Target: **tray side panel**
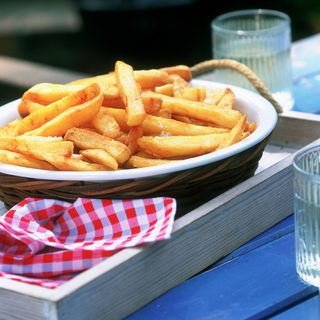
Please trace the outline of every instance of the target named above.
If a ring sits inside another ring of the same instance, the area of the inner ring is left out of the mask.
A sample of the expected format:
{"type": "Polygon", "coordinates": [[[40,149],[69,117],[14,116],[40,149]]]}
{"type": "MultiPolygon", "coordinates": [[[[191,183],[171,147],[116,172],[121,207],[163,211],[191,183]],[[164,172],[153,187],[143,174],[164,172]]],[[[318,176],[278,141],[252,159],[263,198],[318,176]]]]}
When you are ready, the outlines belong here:
{"type": "Polygon", "coordinates": [[[40,320],[46,319],[47,320],[58,320],[57,316],[56,307],[54,303],[44,300],[36,298],[23,294],[3,289],[0,289],[0,320],[40,320]]]}
{"type": "Polygon", "coordinates": [[[230,196],[219,197],[211,201],[210,207],[215,208],[206,214],[199,213],[199,209],[180,219],[185,221],[178,226],[170,241],[159,242],[117,265],[107,272],[62,297],[58,303],[58,317],[62,320],[66,320],[72,317],[79,320],[84,319],[117,319],[125,317],[165,292],[194,275],[283,219],[292,213],[292,186],[291,157],[281,162],[281,168],[276,168],[274,174],[268,176],[257,184],[258,175],[230,190],[229,194],[236,191],[237,196],[230,196]]]}
{"type": "Polygon", "coordinates": [[[299,112],[291,111],[285,113],[280,115],[278,121],[277,125],[272,134],[270,142],[272,144],[287,146],[293,147],[298,149],[303,147],[312,142],[320,137],[320,115],[310,114],[299,112]]]}

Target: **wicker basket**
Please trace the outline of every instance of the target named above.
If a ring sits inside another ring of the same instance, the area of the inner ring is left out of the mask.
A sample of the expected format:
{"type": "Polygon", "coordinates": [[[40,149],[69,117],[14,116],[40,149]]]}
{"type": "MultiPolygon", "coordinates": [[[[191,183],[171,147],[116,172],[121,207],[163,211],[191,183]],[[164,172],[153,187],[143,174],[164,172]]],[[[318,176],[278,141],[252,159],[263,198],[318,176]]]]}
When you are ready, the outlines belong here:
{"type": "MultiPolygon", "coordinates": [[[[207,195],[211,197],[217,195],[253,175],[258,165],[258,162],[268,141],[268,137],[256,145],[242,152],[223,160],[217,162],[186,170],[147,178],[114,181],[98,183],[93,182],[71,181],[40,180],[9,175],[0,173],[0,197],[5,204],[10,207],[27,197],[36,197],[62,199],[68,201],[73,201],[78,197],[101,198],[137,198],[155,196],[167,196],[174,197],[181,203],[193,202],[198,198],[207,195]]],[[[215,68],[232,68],[242,73],[250,80],[260,93],[270,101],[279,113],[282,109],[273,99],[259,79],[245,66],[233,60],[209,60],[201,63],[192,67],[192,72],[194,76],[206,72],[215,68]]]]}

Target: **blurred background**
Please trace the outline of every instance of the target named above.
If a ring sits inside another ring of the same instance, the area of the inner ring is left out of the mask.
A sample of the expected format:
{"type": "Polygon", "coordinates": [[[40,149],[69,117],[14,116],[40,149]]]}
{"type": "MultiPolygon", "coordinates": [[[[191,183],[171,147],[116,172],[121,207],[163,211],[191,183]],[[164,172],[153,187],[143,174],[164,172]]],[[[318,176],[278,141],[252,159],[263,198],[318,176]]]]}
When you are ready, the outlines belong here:
{"type": "MultiPolygon", "coordinates": [[[[210,22],[213,18],[222,13],[235,10],[258,7],[279,10],[287,13],[292,18],[292,40],[297,40],[320,31],[320,1],[316,0],[238,1],[188,0],[32,0],[0,0],[0,55],[13,57],[89,74],[100,74],[112,70],[116,60],[122,59],[136,68],[153,68],[177,64],[192,65],[203,60],[211,58],[211,45],[210,22]]],[[[0,88],[2,100],[17,93],[16,89],[9,86],[0,88]]]]}

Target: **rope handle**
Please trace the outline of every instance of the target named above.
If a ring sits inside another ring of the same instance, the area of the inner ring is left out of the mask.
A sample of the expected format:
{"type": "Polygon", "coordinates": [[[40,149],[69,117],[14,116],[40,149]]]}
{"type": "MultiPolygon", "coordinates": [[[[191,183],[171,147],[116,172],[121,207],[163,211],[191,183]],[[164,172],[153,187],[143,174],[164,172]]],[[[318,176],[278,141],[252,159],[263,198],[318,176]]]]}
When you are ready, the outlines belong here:
{"type": "Polygon", "coordinates": [[[214,60],[210,60],[204,61],[195,65],[191,67],[192,77],[197,76],[201,74],[206,73],[215,69],[229,68],[239,72],[247,78],[260,94],[270,102],[278,113],[284,112],[281,106],[273,97],[269,90],[252,70],[245,65],[235,60],[227,59],[221,59],[217,60],[213,59],[214,60]]]}

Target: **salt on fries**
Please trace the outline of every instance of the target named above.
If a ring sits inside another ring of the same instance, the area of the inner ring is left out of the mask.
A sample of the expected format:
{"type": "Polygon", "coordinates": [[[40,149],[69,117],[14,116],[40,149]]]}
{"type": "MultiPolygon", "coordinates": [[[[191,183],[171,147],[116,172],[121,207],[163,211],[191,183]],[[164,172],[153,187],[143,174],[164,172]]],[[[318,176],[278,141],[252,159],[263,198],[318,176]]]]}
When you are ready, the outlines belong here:
{"type": "Polygon", "coordinates": [[[15,165],[45,170],[88,171],[103,171],[146,167],[172,163],[225,148],[238,142],[250,135],[256,128],[256,123],[247,121],[247,117],[234,108],[236,97],[230,88],[209,90],[203,87],[190,87],[191,73],[189,67],[181,65],[159,69],[145,70],[135,70],[128,64],[118,60],[114,72],[89,78],[80,79],[64,85],[44,83],[35,85],[24,93],[18,108],[21,117],[0,128],[0,162],[15,165]]]}

